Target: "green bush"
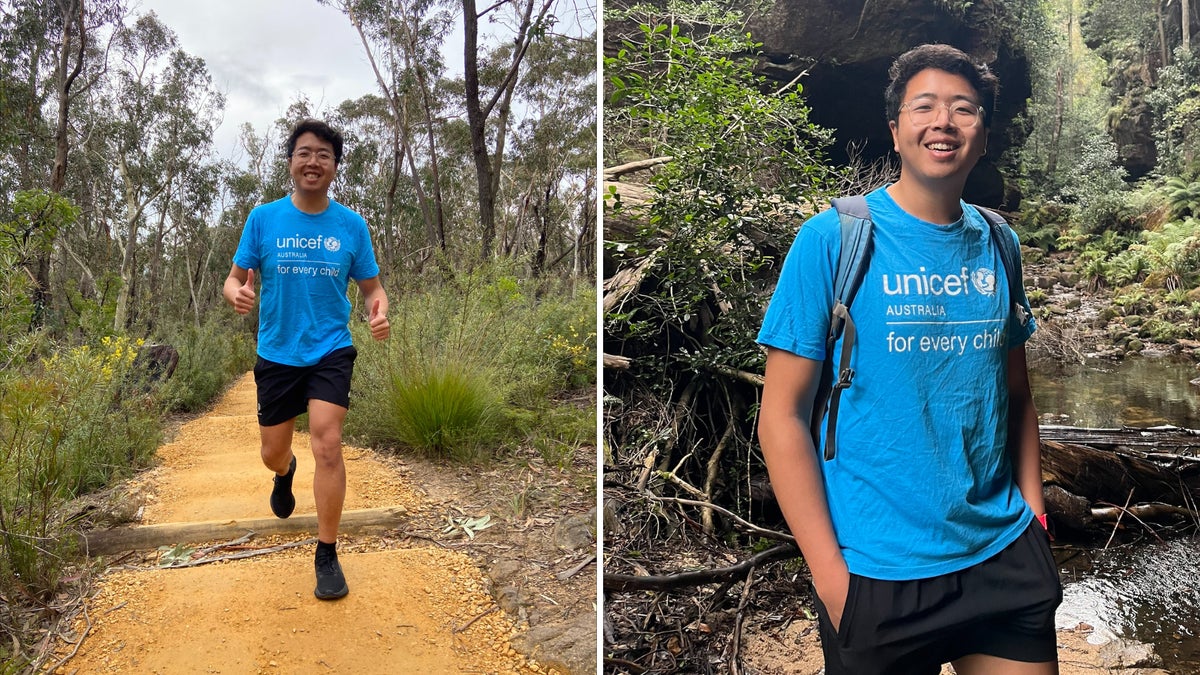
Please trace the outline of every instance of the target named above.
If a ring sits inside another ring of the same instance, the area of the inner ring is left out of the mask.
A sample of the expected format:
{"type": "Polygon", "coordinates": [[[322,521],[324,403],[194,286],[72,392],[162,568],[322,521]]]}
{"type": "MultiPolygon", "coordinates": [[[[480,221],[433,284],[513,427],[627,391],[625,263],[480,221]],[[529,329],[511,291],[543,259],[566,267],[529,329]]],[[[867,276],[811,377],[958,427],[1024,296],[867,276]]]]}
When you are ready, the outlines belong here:
{"type": "Polygon", "coordinates": [[[1074,211],[1068,206],[1055,201],[1046,201],[1037,204],[1023,203],[1020,215],[1013,224],[1023,244],[1047,251],[1051,251],[1056,249],[1061,236],[1069,230],[1074,211]]]}
{"type": "Polygon", "coordinates": [[[74,544],[60,504],[76,496],[98,488],[148,465],[159,440],[160,418],[151,398],[129,386],[130,368],[141,341],[105,337],[97,344],[61,349],[29,372],[13,373],[0,381],[0,592],[7,597],[51,598],[59,588],[60,575],[74,544]]]}
{"type": "Polygon", "coordinates": [[[518,278],[508,266],[497,264],[415,292],[395,291],[389,313],[393,336],[383,344],[373,341],[361,323],[353,327],[358,350],[352,407],[346,421],[347,434],[374,445],[400,446],[457,460],[478,459],[537,437],[556,438],[558,432],[546,423],[566,392],[595,386],[595,291],[518,278]]]}
{"type": "Polygon", "coordinates": [[[224,325],[219,319],[210,319],[199,328],[190,324],[170,331],[163,341],[175,347],[181,356],[173,376],[160,388],[159,397],[165,409],[174,412],[193,412],[203,409],[221,393],[233,379],[251,369],[255,361],[255,346],[247,334],[224,325]]]}

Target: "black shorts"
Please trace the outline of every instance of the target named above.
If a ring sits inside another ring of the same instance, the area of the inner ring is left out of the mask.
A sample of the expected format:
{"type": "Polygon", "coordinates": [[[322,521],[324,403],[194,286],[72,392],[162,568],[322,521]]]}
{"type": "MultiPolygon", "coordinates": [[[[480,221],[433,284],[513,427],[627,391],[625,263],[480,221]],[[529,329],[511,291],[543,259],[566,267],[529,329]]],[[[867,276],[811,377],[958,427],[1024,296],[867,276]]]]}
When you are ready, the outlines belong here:
{"type": "Polygon", "coordinates": [[[1057,661],[1054,613],[1062,598],[1062,589],[1046,532],[1035,519],[1019,538],[995,556],[965,570],[931,578],[905,581],[883,581],[852,574],[840,630],[833,630],[825,607],[814,592],[827,675],[938,675],[941,665],[970,654],[983,654],[1021,662],[1057,661]]]}
{"type": "Polygon", "coordinates": [[[259,357],[254,368],[254,373],[257,389],[258,421],[261,426],[274,426],[288,421],[307,411],[309,398],[332,403],[348,409],[353,365],[357,355],[356,347],[348,346],[329,353],[313,366],[291,366],[270,361],[259,357]]]}

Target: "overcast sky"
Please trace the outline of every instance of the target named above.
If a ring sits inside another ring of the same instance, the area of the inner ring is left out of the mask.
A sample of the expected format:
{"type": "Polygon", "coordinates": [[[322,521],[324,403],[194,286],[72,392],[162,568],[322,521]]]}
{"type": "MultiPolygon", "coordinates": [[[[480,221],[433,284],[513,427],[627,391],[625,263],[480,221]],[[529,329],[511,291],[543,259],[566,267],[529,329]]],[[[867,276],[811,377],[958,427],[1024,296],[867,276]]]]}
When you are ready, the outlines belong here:
{"type": "Polygon", "coordinates": [[[237,149],[238,129],[243,122],[250,122],[258,134],[263,134],[301,93],[307,96],[317,113],[338,106],[342,101],[377,92],[376,81],[357,34],[347,18],[337,10],[317,4],[314,0],[144,0],[133,10],[138,16],[153,10],[164,24],[174,31],[184,52],[204,59],[216,88],[227,96],[224,119],[214,139],[218,153],[225,158],[240,158],[237,149]]]}

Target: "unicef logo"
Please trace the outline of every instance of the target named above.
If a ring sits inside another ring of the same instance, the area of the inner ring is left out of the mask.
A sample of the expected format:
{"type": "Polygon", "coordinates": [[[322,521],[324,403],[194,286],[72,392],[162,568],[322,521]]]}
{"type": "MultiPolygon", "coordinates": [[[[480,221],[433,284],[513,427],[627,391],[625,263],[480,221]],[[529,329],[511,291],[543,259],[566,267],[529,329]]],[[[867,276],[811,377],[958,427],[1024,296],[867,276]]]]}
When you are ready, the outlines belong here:
{"type": "Polygon", "coordinates": [[[985,268],[980,268],[971,274],[971,279],[973,284],[977,291],[985,295],[994,295],[996,291],[996,276],[992,269],[985,268]]]}
{"type": "Polygon", "coordinates": [[[325,249],[331,252],[337,252],[340,248],[341,245],[339,239],[332,237],[328,237],[324,239],[324,245],[325,249]]]}

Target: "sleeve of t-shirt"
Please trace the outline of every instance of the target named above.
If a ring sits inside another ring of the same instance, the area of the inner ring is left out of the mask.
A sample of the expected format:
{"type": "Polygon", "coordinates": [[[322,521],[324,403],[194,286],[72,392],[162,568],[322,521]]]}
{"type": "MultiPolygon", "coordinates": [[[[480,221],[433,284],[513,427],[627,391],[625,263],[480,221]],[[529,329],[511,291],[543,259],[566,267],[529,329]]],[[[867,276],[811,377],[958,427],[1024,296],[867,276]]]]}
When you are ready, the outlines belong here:
{"type": "Polygon", "coordinates": [[[369,232],[364,220],[359,219],[358,224],[358,233],[359,242],[350,271],[350,278],[356,280],[370,279],[379,275],[380,271],[374,254],[369,232]]]}
{"type": "Polygon", "coordinates": [[[784,350],[809,359],[824,361],[826,340],[832,307],[832,279],[840,249],[840,232],[838,218],[835,211],[827,210],[809,219],[800,229],[784,261],[777,286],[772,296],[757,338],[759,344],[784,350]]]}
{"type": "Polygon", "coordinates": [[[261,266],[260,240],[258,219],[254,211],[251,211],[242,232],[238,247],[233,258],[233,263],[239,267],[246,270],[253,269],[259,270],[261,266]]]}
{"type": "MultiPolygon", "coordinates": [[[[1021,326],[1020,317],[1011,312],[1008,325],[1007,345],[1009,349],[1022,345],[1029,340],[1037,328],[1037,323],[1033,316],[1031,306],[1026,296],[1022,293],[1022,299],[1025,316],[1029,317],[1025,324],[1021,326]]],[[[1023,271],[1018,234],[1008,227],[1008,234],[1012,237],[1017,255],[1018,269],[1023,271]]],[[[1014,289],[1010,289],[1010,294],[1014,293],[1014,289]]]]}

